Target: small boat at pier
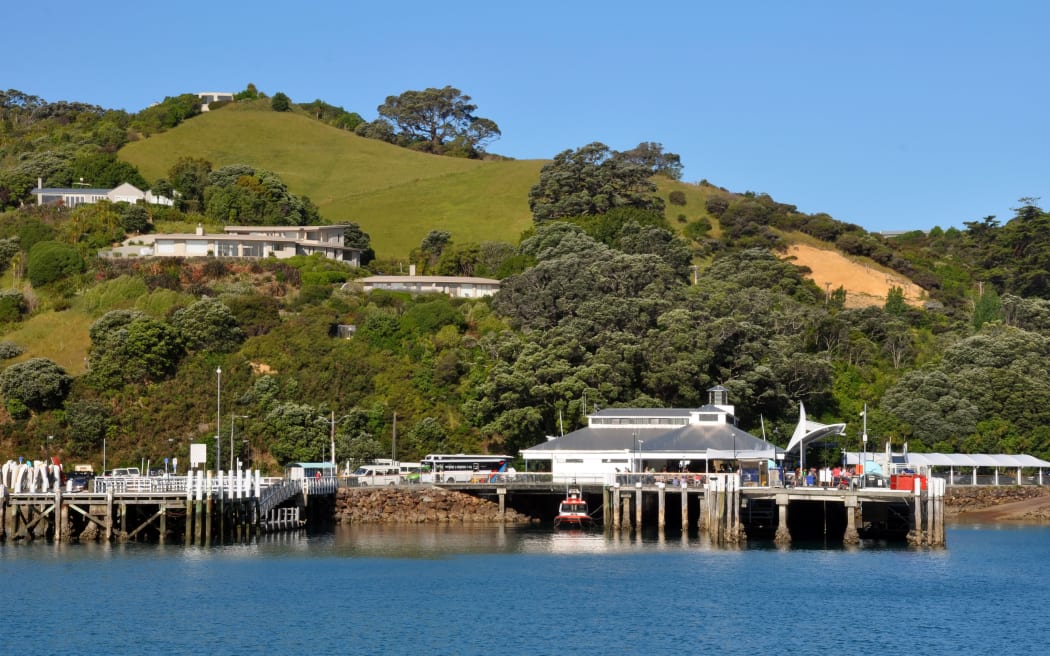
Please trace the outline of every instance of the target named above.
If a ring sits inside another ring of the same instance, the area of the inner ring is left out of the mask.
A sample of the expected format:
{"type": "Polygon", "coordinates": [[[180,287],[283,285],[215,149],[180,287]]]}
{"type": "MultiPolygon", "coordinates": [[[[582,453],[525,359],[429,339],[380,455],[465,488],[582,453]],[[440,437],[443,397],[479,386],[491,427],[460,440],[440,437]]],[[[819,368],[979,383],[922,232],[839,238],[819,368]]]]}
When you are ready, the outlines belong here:
{"type": "Polygon", "coordinates": [[[554,520],[554,527],[560,529],[579,529],[593,527],[594,519],[590,516],[587,503],[578,489],[569,489],[566,498],[560,502],[557,516],[554,520]]]}

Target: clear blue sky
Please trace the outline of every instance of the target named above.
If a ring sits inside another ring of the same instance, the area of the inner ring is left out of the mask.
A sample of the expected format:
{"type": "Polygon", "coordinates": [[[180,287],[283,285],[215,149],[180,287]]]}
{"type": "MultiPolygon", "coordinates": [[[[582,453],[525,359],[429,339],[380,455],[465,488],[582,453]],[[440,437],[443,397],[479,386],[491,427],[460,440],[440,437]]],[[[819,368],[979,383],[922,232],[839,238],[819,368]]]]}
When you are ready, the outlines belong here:
{"type": "Polygon", "coordinates": [[[927,2],[777,1],[757,2],[537,0],[530,2],[369,2],[235,3],[189,0],[180,3],[58,2],[42,5],[20,2],[6,8],[0,87],[13,88],[50,100],[76,100],[135,112],[169,95],[200,91],[240,91],[250,82],[269,95],[282,90],[296,103],[320,98],[372,119],[384,98],[407,90],[450,85],[473,97],[480,115],[496,120],[504,135],[488,149],[518,159],[545,158],[598,140],[620,151],[651,140],[682,157],[685,181],[707,180],[734,191],[765,192],[806,212],[822,211],[872,230],[946,227],[993,214],[1005,222],[1021,196],[1040,196],[1050,205],[1048,94],[1050,3],[1027,0],[927,2]]]}

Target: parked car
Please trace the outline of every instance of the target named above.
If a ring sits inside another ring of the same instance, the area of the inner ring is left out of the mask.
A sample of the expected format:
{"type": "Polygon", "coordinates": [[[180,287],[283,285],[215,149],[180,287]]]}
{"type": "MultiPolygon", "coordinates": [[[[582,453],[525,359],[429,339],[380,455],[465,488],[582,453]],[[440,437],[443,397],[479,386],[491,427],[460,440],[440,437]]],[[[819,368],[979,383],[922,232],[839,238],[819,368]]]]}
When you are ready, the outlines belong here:
{"type": "Polygon", "coordinates": [[[66,491],[72,493],[92,491],[93,485],[94,474],[90,472],[74,472],[67,476],[66,485],[66,491]]]}

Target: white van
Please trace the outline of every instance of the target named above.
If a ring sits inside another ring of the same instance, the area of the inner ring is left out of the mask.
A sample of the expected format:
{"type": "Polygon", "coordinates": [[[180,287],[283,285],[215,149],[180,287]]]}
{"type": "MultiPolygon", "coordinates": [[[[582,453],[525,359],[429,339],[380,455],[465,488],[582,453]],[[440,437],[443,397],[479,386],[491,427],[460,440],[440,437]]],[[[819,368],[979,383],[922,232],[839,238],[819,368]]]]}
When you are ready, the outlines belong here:
{"type": "Polygon", "coordinates": [[[352,481],[359,486],[372,486],[397,485],[402,482],[400,469],[397,465],[375,464],[361,465],[351,476],[352,481]]]}

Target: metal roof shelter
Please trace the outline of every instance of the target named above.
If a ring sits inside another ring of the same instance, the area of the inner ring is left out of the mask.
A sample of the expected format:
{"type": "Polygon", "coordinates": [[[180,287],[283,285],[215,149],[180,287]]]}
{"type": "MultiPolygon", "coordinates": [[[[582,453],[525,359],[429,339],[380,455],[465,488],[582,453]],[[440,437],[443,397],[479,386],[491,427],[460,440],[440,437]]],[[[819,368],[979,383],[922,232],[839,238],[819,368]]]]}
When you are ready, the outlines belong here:
{"type": "Polygon", "coordinates": [[[1039,485],[1043,484],[1043,468],[1050,468],[1050,462],[1035,457],[1027,454],[955,454],[933,453],[907,453],[905,457],[907,463],[919,466],[934,467],[948,467],[950,471],[950,480],[954,479],[954,468],[972,467],[972,484],[976,485],[977,467],[984,467],[995,468],[995,484],[998,484],[998,468],[1017,468],[1017,483],[1021,484],[1021,468],[1036,468],[1040,471],[1038,475],[1039,485]]]}
{"type": "MultiPolygon", "coordinates": [[[[999,468],[1012,468],[1017,470],[1017,482],[1022,480],[1022,468],[1038,469],[1038,483],[1043,484],[1043,469],[1050,468],[1050,462],[1027,454],[973,454],[951,453],[916,453],[907,451],[906,446],[904,452],[892,452],[887,448],[885,455],[881,452],[866,452],[866,464],[875,461],[888,465],[891,470],[898,470],[916,467],[937,468],[949,468],[949,482],[956,482],[956,471],[971,467],[970,484],[977,485],[977,470],[982,467],[995,469],[993,484],[999,485],[999,468]]],[[[863,456],[860,452],[844,452],[844,463],[850,465],[861,464],[863,456]]]]}

